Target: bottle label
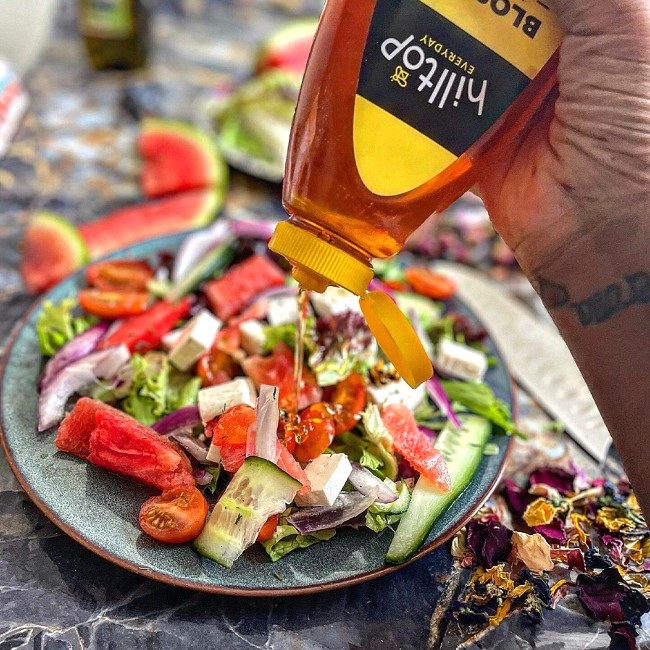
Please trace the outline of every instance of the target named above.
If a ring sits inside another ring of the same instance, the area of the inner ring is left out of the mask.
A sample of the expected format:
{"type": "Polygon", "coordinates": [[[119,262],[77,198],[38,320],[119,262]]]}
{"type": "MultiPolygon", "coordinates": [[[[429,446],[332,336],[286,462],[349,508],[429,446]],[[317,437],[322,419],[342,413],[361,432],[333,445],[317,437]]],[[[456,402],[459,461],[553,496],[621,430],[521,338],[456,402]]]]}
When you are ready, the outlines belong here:
{"type": "Polygon", "coordinates": [[[84,35],[105,38],[125,39],[133,33],[133,24],[130,0],[87,0],[82,3],[81,14],[81,31],[84,35]]]}
{"type": "Polygon", "coordinates": [[[354,149],[358,170],[365,185],[375,194],[388,196],[410,191],[441,173],[483,136],[552,57],[561,40],[561,31],[546,4],[540,0],[377,0],[364,52],[355,102],[354,129],[354,149]]]}

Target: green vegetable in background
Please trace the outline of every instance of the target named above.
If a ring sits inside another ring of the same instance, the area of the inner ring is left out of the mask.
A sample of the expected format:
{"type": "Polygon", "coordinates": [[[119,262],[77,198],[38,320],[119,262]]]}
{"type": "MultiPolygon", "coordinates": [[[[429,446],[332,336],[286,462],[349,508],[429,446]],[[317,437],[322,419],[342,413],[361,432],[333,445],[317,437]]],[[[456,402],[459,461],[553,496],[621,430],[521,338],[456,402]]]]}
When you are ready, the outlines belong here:
{"type": "Polygon", "coordinates": [[[145,425],[149,426],[165,415],[186,406],[196,404],[198,392],[201,386],[200,378],[179,372],[170,365],[167,355],[161,352],[153,351],[143,355],[133,354],[129,365],[125,366],[120,372],[114,386],[100,385],[93,391],[93,397],[110,404],[121,400],[121,406],[124,411],[145,425]]]}
{"type": "Polygon", "coordinates": [[[458,403],[470,411],[485,418],[504,431],[509,435],[514,435],[527,440],[526,435],[517,429],[510,410],[506,403],[496,397],[492,390],[488,385],[480,383],[453,381],[442,381],[441,383],[452,403],[458,403]]]}
{"type": "Polygon", "coordinates": [[[262,543],[271,560],[275,562],[289,553],[300,548],[306,548],[320,541],[328,540],[335,536],[336,530],[327,530],[319,531],[306,535],[301,535],[295,527],[288,525],[279,525],[276,530],[272,538],[262,543]]]}
{"type": "Polygon", "coordinates": [[[90,327],[97,320],[87,317],[77,316],[73,313],[78,304],[76,299],[69,297],[56,304],[51,301],[45,301],[36,324],[36,329],[40,350],[44,356],[53,356],[65,344],[76,336],[90,327]]]}

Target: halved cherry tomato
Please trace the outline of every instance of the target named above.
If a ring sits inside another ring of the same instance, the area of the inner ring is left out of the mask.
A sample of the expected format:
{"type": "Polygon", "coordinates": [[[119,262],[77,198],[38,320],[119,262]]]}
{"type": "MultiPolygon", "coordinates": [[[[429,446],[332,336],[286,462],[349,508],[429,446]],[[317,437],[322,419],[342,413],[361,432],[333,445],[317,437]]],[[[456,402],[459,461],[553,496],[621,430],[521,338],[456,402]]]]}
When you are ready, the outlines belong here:
{"type": "Polygon", "coordinates": [[[98,349],[106,349],[116,345],[125,344],[131,352],[143,353],[156,348],[160,345],[162,337],[168,332],[182,319],[188,316],[194,300],[192,296],[188,296],[176,304],[161,301],[156,303],[149,309],[141,314],[129,318],[98,345],[98,349]]]}
{"type": "MultiPolygon", "coordinates": [[[[279,387],[279,407],[290,412],[296,412],[295,396],[294,367],[294,354],[284,343],[278,343],[270,356],[250,356],[241,363],[244,371],[254,382],[258,388],[263,384],[273,385],[279,387]]],[[[299,398],[300,402],[297,408],[319,401],[322,395],[322,389],[317,385],[314,375],[307,368],[303,368],[303,379],[299,398]]]]}
{"type": "Polygon", "coordinates": [[[230,355],[234,355],[240,350],[241,340],[241,336],[239,328],[236,326],[229,326],[221,329],[218,333],[212,348],[225,352],[230,355]]]}
{"type": "Polygon", "coordinates": [[[398,280],[390,279],[386,279],[382,281],[387,287],[395,291],[407,291],[409,287],[405,282],[398,280]]]}
{"type": "Polygon", "coordinates": [[[412,267],[405,270],[405,277],[407,281],[415,291],[420,294],[436,300],[445,300],[454,296],[456,292],[456,286],[451,279],[444,275],[433,271],[424,267],[412,267]]]}
{"type": "Polygon", "coordinates": [[[336,429],[333,411],[330,404],[323,402],[317,402],[300,412],[295,434],[296,446],[294,453],[295,458],[301,462],[307,462],[317,457],[327,449],[335,437],[336,429]]]}
{"type": "Polygon", "coordinates": [[[259,542],[263,542],[268,540],[272,538],[277,528],[279,519],[279,514],[271,516],[265,523],[262,527],[258,535],[257,540],[259,542]]]}
{"type": "Polygon", "coordinates": [[[285,418],[280,419],[278,431],[278,436],[280,443],[284,445],[289,452],[293,454],[296,446],[295,433],[289,419],[291,416],[287,416],[285,423],[285,418]],[[287,427],[287,422],[289,423],[287,427]]]}
{"type": "Polygon", "coordinates": [[[78,295],[79,304],[87,312],[101,318],[113,320],[141,314],[146,311],[149,300],[148,292],[128,291],[113,291],[91,288],[81,290],[78,295]]]}
{"type": "Polygon", "coordinates": [[[213,444],[220,446],[225,443],[234,444],[245,444],[247,440],[248,429],[250,425],[254,424],[256,418],[255,409],[245,404],[240,404],[229,409],[222,415],[206,425],[206,437],[213,437],[213,444]]]}
{"type": "Polygon", "coordinates": [[[89,284],[99,289],[121,291],[145,291],[149,280],[153,277],[154,271],[146,261],[138,260],[117,260],[99,262],[90,265],[85,272],[89,284]]]}
{"type": "Polygon", "coordinates": [[[139,513],[139,525],[145,533],[158,541],[173,544],[185,543],[196,538],[203,529],[208,511],[208,503],[200,491],[195,487],[178,487],[163,491],[162,495],[149,498],[142,506],[139,513]]]}
{"type": "Polygon", "coordinates": [[[355,372],[351,374],[345,379],[337,384],[332,395],[332,402],[343,407],[334,415],[336,426],[336,436],[351,430],[352,430],[361,419],[361,414],[365,408],[367,396],[366,391],[366,382],[364,378],[361,374],[355,372]]]}
{"type": "Polygon", "coordinates": [[[236,365],[228,354],[221,350],[217,349],[213,346],[211,350],[200,358],[196,367],[196,373],[201,379],[203,387],[213,386],[228,382],[233,378],[236,372],[236,365]]]}

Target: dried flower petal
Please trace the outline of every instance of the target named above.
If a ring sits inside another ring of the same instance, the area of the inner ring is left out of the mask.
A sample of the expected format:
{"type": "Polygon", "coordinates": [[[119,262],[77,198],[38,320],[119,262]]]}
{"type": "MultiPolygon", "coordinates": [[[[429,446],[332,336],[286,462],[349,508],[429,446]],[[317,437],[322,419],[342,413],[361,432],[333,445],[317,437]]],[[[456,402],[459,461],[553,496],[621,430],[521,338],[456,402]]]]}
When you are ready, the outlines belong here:
{"type": "Polygon", "coordinates": [[[609,620],[613,622],[629,621],[638,624],[642,615],[650,610],[650,604],[639,592],[627,586],[615,568],[604,569],[600,574],[592,576],[585,574],[579,575],[576,582],[578,598],[588,614],[597,620],[609,620]]]}
{"type": "Polygon", "coordinates": [[[607,534],[602,536],[602,542],[606,549],[611,560],[615,563],[623,566],[627,563],[627,559],[624,554],[624,546],[622,540],[607,534]]]}
{"type": "Polygon", "coordinates": [[[511,538],[512,552],[511,557],[516,561],[520,561],[529,569],[534,572],[549,571],[553,569],[553,563],[551,559],[550,547],[548,543],[541,535],[537,534],[530,535],[518,532],[514,532],[511,538]]]}
{"type": "Polygon", "coordinates": [[[576,513],[571,513],[571,520],[574,529],[578,536],[579,543],[581,547],[586,548],[589,546],[589,538],[585,528],[583,526],[588,526],[590,523],[589,519],[584,515],[576,513]]]}
{"type": "Polygon", "coordinates": [[[606,556],[599,553],[598,549],[594,548],[590,548],[584,553],[585,563],[588,570],[603,569],[611,568],[613,566],[611,560],[606,556]]]}
{"type": "Polygon", "coordinates": [[[497,521],[493,520],[483,522],[475,520],[471,520],[467,526],[467,537],[466,542],[468,546],[474,554],[482,566],[489,568],[500,562],[504,562],[510,553],[511,547],[510,541],[511,531],[497,521]]]}
{"type": "Polygon", "coordinates": [[[567,563],[570,568],[576,569],[582,572],[586,572],[586,568],[584,556],[580,549],[571,549],[567,554],[567,563]]]}
{"type": "Polygon", "coordinates": [[[551,596],[551,600],[550,607],[554,609],[557,603],[565,597],[568,593],[570,587],[575,583],[569,582],[571,581],[565,579],[561,579],[554,584],[550,589],[551,596]]]}
{"type": "Polygon", "coordinates": [[[510,599],[506,599],[498,608],[494,616],[490,617],[489,620],[490,625],[495,627],[499,625],[506,617],[510,612],[512,606],[512,602],[510,599]]]}
{"type": "Polygon", "coordinates": [[[457,532],[452,541],[451,550],[451,555],[456,559],[461,560],[467,557],[471,553],[466,544],[467,531],[463,528],[457,532]]]}
{"type": "Polygon", "coordinates": [[[516,517],[521,518],[528,505],[533,499],[527,492],[517,485],[514,481],[506,479],[503,483],[502,493],[511,510],[516,517]]]}
{"type": "Polygon", "coordinates": [[[551,523],[555,517],[557,511],[555,507],[547,501],[541,498],[538,498],[527,506],[527,507],[523,514],[523,519],[528,526],[532,527],[545,525],[551,523]]]}
{"type": "Polygon", "coordinates": [[[537,526],[533,527],[533,531],[540,534],[551,544],[557,544],[562,545],[566,543],[567,537],[563,521],[560,519],[555,519],[552,523],[545,525],[537,526]]]}
{"type": "Polygon", "coordinates": [[[603,507],[598,510],[596,519],[596,523],[604,527],[611,532],[617,532],[629,530],[633,530],[635,526],[634,522],[628,518],[620,515],[620,512],[618,508],[610,507],[603,507]]]}
{"type": "Polygon", "coordinates": [[[588,489],[592,486],[592,482],[587,476],[583,468],[572,460],[569,460],[569,471],[574,474],[574,482],[573,484],[575,492],[579,493],[588,489]]]}
{"type": "Polygon", "coordinates": [[[637,634],[635,627],[627,623],[614,623],[611,627],[609,634],[611,641],[609,646],[609,650],[637,650],[636,638],[637,634]]]}
{"type": "Polygon", "coordinates": [[[574,472],[570,472],[558,467],[544,467],[534,470],[530,476],[530,485],[543,484],[556,489],[558,492],[564,496],[574,493],[574,480],[576,475],[574,472]]]}

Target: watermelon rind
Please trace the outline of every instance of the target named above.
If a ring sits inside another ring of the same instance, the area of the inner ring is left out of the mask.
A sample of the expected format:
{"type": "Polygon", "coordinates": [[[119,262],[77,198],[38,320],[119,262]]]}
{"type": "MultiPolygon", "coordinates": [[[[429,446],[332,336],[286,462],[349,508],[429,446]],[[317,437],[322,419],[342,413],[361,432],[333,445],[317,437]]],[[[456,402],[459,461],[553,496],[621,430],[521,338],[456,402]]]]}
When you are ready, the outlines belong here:
{"type": "Polygon", "coordinates": [[[205,174],[210,183],[208,187],[212,187],[223,202],[227,189],[229,178],[229,170],[214,139],[214,137],[192,124],[178,120],[163,118],[150,117],[143,120],[141,130],[140,141],[151,135],[162,134],[180,138],[194,145],[203,155],[207,169],[205,174]]]}
{"type": "Polygon", "coordinates": [[[28,223],[23,242],[22,258],[20,268],[24,283],[30,292],[36,293],[45,290],[85,264],[90,258],[89,250],[78,229],[63,216],[53,212],[45,211],[36,211],[31,217],[28,223]],[[47,245],[37,251],[30,248],[30,237],[39,233],[46,238],[47,245]],[[63,251],[64,255],[56,255],[63,251]]]}
{"type": "Polygon", "coordinates": [[[307,38],[313,39],[319,22],[317,17],[306,17],[297,19],[273,32],[262,44],[259,50],[255,68],[259,72],[265,69],[266,60],[276,51],[285,49],[295,41],[307,38]]]}

